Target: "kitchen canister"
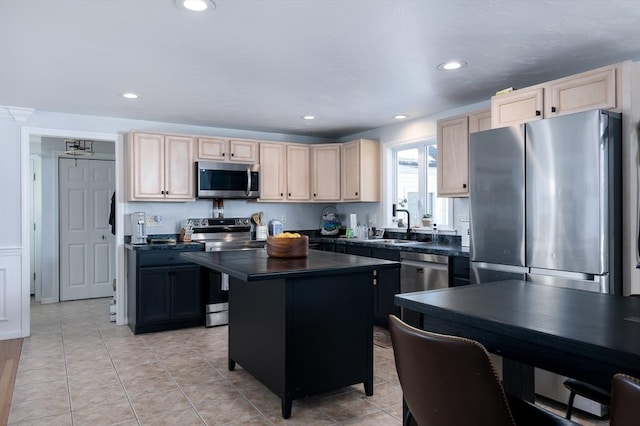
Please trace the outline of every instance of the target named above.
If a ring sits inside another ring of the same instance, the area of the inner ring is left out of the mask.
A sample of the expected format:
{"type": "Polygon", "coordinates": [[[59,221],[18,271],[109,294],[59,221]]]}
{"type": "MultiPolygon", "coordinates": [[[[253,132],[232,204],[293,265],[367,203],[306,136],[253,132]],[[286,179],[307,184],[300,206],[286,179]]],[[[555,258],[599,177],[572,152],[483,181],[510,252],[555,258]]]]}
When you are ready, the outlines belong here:
{"type": "Polygon", "coordinates": [[[283,232],[283,226],[281,222],[278,220],[274,219],[269,222],[268,227],[268,231],[269,235],[274,236],[279,234],[283,232]]]}
{"type": "Polygon", "coordinates": [[[261,241],[267,240],[267,226],[261,225],[259,225],[255,227],[255,232],[256,240],[261,241]]]}

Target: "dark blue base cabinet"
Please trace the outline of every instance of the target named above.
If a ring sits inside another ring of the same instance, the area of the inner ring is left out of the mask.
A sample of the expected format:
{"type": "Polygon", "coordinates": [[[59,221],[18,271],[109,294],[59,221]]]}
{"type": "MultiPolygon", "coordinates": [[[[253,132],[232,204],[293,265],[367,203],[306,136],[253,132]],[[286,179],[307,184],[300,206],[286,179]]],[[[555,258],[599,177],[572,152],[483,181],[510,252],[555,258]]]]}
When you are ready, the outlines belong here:
{"type": "Polygon", "coordinates": [[[181,260],[179,256],[180,251],[143,251],[127,250],[127,287],[128,325],[135,334],[175,329],[200,325],[204,325],[204,306],[202,300],[202,291],[200,266],[181,260]]]}
{"type": "MultiPolygon", "coordinates": [[[[394,296],[400,292],[400,269],[384,269],[375,271],[374,286],[374,311],[373,316],[375,324],[383,327],[388,328],[388,316],[392,314],[399,316],[401,311],[395,304],[394,296]]],[[[381,248],[362,247],[358,246],[348,245],[345,250],[347,254],[350,254],[394,261],[400,261],[400,251],[381,248]]]]}
{"type": "Polygon", "coordinates": [[[229,297],[229,369],[234,370],[236,362],[281,398],[283,419],[290,418],[292,400],[337,389],[363,382],[366,395],[373,395],[372,284],[372,271],[349,274],[253,281],[248,282],[231,278],[229,297]]]}

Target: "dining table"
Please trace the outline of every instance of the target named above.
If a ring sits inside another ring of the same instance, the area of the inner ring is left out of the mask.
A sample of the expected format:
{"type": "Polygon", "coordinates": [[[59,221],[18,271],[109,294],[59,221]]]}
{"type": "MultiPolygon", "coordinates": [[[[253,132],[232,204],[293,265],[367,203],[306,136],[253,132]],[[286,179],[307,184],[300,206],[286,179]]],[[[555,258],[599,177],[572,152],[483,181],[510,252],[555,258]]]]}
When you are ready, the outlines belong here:
{"type": "Polygon", "coordinates": [[[507,280],[481,284],[395,295],[395,301],[403,313],[407,310],[417,313],[415,326],[427,331],[469,338],[482,343],[488,351],[503,357],[503,382],[505,391],[533,402],[535,397],[533,368],[536,367],[609,389],[615,373],[624,373],[640,378],[640,298],[578,290],[514,280],[507,280]]]}

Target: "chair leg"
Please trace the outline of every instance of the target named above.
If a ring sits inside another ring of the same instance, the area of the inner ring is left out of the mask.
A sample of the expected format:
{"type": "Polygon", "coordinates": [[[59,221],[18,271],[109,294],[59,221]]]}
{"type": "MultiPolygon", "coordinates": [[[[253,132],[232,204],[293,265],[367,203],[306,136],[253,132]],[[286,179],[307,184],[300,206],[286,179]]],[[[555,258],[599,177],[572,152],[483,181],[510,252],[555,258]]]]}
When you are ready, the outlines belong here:
{"type": "Polygon", "coordinates": [[[414,419],[412,414],[408,409],[407,411],[404,419],[404,423],[403,426],[412,426],[415,424],[414,419]]]}
{"type": "Polygon", "coordinates": [[[575,393],[574,392],[570,392],[570,394],[569,399],[567,404],[566,419],[571,419],[572,411],[575,397],[575,393]]]}

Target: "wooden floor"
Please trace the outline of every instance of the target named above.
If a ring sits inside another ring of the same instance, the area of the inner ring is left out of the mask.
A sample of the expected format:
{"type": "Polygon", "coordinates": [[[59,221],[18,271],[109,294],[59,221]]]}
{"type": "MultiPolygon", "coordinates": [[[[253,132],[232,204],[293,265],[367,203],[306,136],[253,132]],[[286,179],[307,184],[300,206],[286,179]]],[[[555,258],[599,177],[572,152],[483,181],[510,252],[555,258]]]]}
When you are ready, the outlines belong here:
{"type": "Polygon", "coordinates": [[[23,339],[13,339],[11,340],[4,340],[0,341],[0,425],[6,425],[8,421],[9,411],[12,398],[14,385],[22,346],[23,339]]]}

